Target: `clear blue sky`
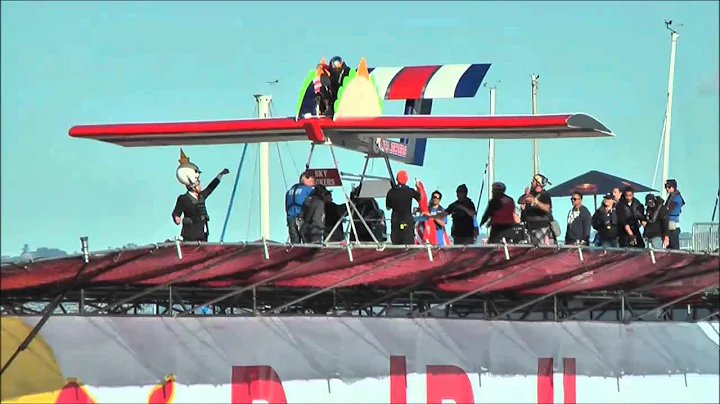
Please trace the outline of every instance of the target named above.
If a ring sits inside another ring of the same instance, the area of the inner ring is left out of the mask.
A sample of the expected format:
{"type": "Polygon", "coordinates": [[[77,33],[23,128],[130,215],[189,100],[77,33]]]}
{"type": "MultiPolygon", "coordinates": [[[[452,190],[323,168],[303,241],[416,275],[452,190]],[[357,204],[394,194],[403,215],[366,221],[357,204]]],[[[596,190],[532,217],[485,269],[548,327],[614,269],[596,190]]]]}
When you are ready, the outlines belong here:
{"type": "MultiPolygon", "coordinates": [[[[70,126],[83,123],[227,119],[253,116],[253,93],[272,92],[276,115],[291,115],[305,74],[324,56],[341,55],[353,65],[364,55],[373,66],[492,62],[486,82],[500,81],[497,110],[500,115],[530,112],[530,72],[540,73],[539,111],[543,113],[584,112],[594,115],[618,134],[615,139],[541,141],[541,171],[556,183],[595,168],[647,184],[652,180],[663,121],[670,43],[663,19],[684,23],[679,41],[675,85],[670,173],[678,182],[687,202],[682,222],[687,232],[692,222],[709,221],[718,185],[718,2],[529,2],[380,2],[376,3],[242,2],[86,2],[66,3],[2,2],[2,141],[2,254],[17,254],[24,243],[78,251],[80,235],[90,236],[91,249],[162,241],[179,232],[169,217],[176,197],[184,191],[174,178],[179,148],[128,148],[67,137],[70,126]],[[314,17],[328,8],[333,18],[314,17]],[[281,83],[269,89],[264,82],[276,79],[281,83]]],[[[466,183],[476,199],[487,154],[487,141],[431,140],[424,168],[409,167],[411,175],[451,196],[457,184],[466,183]]],[[[309,143],[280,144],[282,160],[288,183],[284,183],[277,151],[273,145],[271,172],[272,238],[286,240],[282,195],[308,157],[309,143]]],[[[227,240],[257,239],[259,233],[257,183],[253,176],[257,146],[252,146],[244,169],[227,240]]],[[[520,194],[532,173],[530,141],[501,141],[497,147],[497,179],[506,182],[512,195],[520,194]]],[[[242,145],[187,148],[186,152],[208,179],[225,167],[235,173],[242,145]]],[[[212,240],[218,240],[232,187],[232,175],[226,178],[209,201],[212,240]]],[[[482,89],[475,99],[437,101],[434,113],[481,114],[488,112],[488,93],[482,89]]],[[[357,154],[342,151],[338,156],[343,171],[361,171],[363,158],[357,154]]],[[[316,166],[330,166],[329,151],[320,149],[316,166]]],[[[570,201],[555,200],[559,218],[565,218],[570,201]]],[[[388,113],[401,113],[402,105],[389,102],[388,113]]],[[[382,165],[375,163],[374,174],[382,174],[382,165]]]]}

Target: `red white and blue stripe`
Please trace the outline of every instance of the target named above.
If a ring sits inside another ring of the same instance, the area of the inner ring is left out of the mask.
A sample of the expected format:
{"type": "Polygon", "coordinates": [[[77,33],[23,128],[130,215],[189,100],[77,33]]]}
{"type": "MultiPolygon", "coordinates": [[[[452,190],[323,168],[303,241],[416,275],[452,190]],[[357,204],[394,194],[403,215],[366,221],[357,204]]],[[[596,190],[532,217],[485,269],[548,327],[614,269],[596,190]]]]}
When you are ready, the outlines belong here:
{"type": "MultiPolygon", "coordinates": [[[[368,69],[378,88],[378,94],[387,100],[439,99],[444,98],[470,98],[475,96],[492,64],[450,64],[448,65],[416,66],[394,67],[377,67],[368,69]]],[[[300,113],[300,117],[305,113],[313,111],[315,91],[312,82],[306,90],[300,113]]]]}
{"type": "Polygon", "coordinates": [[[380,67],[368,69],[374,79],[380,96],[387,100],[458,98],[469,98],[475,96],[485,77],[491,65],[487,64],[453,64],[449,65],[414,66],[398,67],[380,67]]]}

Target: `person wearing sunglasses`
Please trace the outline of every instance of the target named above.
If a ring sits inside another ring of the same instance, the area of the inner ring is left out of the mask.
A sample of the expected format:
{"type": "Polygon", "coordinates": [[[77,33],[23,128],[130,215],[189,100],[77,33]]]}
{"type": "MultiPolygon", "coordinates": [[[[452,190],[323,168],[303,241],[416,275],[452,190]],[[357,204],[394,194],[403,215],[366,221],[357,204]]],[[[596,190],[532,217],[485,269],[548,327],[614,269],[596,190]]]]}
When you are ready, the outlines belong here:
{"type": "Polygon", "coordinates": [[[665,202],[665,206],[669,214],[668,237],[667,249],[679,249],[680,224],[680,216],[682,212],[682,207],[686,204],[680,192],[677,188],[677,181],[673,179],[668,179],[665,183],[665,188],[668,194],[667,200],[665,202]]]}
{"type": "Polygon", "coordinates": [[[589,243],[592,218],[588,209],[582,204],[583,196],[580,192],[573,192],[571,199],[572,208],[569,210],[567,221],[567,227],[565,239],[565,244],[577,244],[588,245],[589,243]]]}
{"type": "Polygon", "coordinates": [[[616,211],[616,202],[614,192],[612,194],[608,194],[603,197],[602,205],[597,209],[592,218],[593,226],[597,232],[599,246],[604,247],[609,247],[618,248],[618,221],[616,211]]]}

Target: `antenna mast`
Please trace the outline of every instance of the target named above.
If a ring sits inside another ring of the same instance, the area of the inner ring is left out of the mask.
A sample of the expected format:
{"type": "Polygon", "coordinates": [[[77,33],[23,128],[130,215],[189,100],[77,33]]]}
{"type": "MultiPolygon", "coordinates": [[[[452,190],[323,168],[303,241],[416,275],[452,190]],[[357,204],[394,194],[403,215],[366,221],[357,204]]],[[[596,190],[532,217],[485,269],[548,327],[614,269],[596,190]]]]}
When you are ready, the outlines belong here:
{"type": "MultiPolygon", "coordinates": [[[[492,196],[492,185],[494,181],[495,175],[495,138],[489,139],[488,160],[488,201],[492,196]]],[[[497,84],[501,83],[497,80],[496,84],[490,87],[490,110],[489,115],[496,115],[496,102],[497,84]]],[[[487,84],[484,85],[487,87],[487,84]]]]}
{"type": "MultiPolygon", "coordinates": [[[[261,142],[259,148],[259,171],[260,179],[259,183],[260,189],[260,212],[261,236],[263,240],[270,240],[270,212],[269,203],[270,199],[269,184],[269,142],[261,142]]],[[[270,104],[272,99],[272,95],[264,95],[256,94],[254,96],[257,104],[258,114],[258,118],[265,119],[270,116],[270,104]]]]}
{"type": "MultiPolygon", "coordinates": [[[[532,114],[537,116],[537,98],[539,79],[539,75],[535,73],[531,74],[532,98],[532,114]]],[[[539,166],[538,143],[539,143],[538,139],[533,139],[533,147],[532,151],[533,155],[533,175],[539,173],[539,166]]]]}
{"type": "MultiPolygon", "coordinates": [[[[662,180],[663,184],[661,194],[662,198],[666,198],[667,193],[664,187],[665,182],[668,178],[670,149],[670,136],[671,124],[674,81],[674,75],[676,56],[677,41],[679,34],[672,26],[672,20],[665,21],[666,28],[671,32],[671,45],[670,62],[668,82],[667,101],[663,139],[663,161],[662,180]]],[[[681,23],[678,27],[682,27],[681,23]]]]}

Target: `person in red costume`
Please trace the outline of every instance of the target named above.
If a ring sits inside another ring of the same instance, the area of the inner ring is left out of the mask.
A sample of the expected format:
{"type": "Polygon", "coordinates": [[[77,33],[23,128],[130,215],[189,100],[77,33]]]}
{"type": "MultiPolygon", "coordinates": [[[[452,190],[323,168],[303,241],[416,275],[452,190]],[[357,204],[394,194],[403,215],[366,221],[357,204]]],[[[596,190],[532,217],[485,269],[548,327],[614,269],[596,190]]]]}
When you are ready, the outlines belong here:
{"type": "Polygon", "coordinates": [[[412,210],[413,200],[420,202],[421,197],[420,193],[415,189],[408,187],[409,176],[406,170],[399,170],[396,176],[397,182],[388,192],[386,196],[386,209],[392,211],[391,218],[391,240],[392,244],[405,245],[414,245],[414,220],[412,210]]]}

